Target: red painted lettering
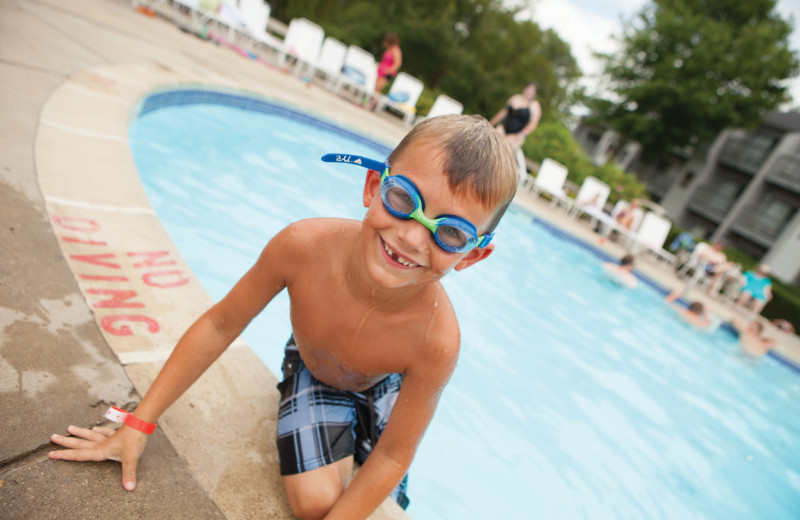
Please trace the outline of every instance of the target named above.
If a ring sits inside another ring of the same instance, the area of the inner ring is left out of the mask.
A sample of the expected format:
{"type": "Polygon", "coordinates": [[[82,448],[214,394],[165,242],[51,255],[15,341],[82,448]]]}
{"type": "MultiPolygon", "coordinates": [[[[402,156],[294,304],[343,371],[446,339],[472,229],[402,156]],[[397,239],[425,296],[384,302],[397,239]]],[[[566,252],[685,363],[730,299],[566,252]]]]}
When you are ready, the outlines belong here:
{"type": "Polygon", "coordinates": [[[167,271],[161,271],[149,273],[143,275],[143,281],[148,285],[154,287],[168,288],[169,287],[175,287],[187,284],[189,282],[189,278],[180,270],[171,270],[167,271]],[[166,281],[156,281],[156,278],[165,277],[172,277],[166,281]]]}
{"type": "Polygon", "coordinates": [[[122,336],[129,336],[134,334],[132,330],[126,323],[118,327],[116,323],[120,321],[137,322],[142,322],[146,324],[148,333],[157,333],[160,329],[158,322],[148,317],[137,315],[115,315],[113,316],[107,316],[101,319],[101,327],[109,333],[113,335],[122,336]]]}
{"type": "Polygon", "coordinates": [[[97,241],[91,240],[81,239],[74,237],[61,237],[65,242],[69,242],[82,244],[93,245],[99,245],[104,246],[109,245],[104,241],[97,241]]]}
{"type": "Polygon", "coordinates": [[[70,255],[70,258],[79,261],[96,265],[103,266],[115,269],[119,269],[122,267],[118,264],[104,261],[99,259],[108,258],[114,258],[114,254],[108,253],[109,254],[86,255],[70,255]]]}
{"type": "Polygon", "coordinates": [[[131,252],[127,253],[129,257],[139,257],[143,256],[147,258],[142,262],[132,264],[135,267],[151,267],[173,265],[177,263],[173,260],[166,262],[159,262],[158,260],[165,256],[169,255],[169,251],[156,251],[152,252],[131,252]]]}
{"type": "Polygon", "coordinates": [[[79,231],[90,232],[98,231],[101,227],[97,221],[89,219],[77,217],[63,216],[53,216],[52,219],[55,223],[64,228],[67,229],[79,231]]]}
{"type": "Polygon", "coordinates": [[[98,308],[142,307],[144,307],[144,304],[140,302],[127,302],[123,301],[137,296],[136,292],[132,290],[98,289],[90,289],[85,292],[90,294],[105,295],[110,295],[111,299],[101,300],[93,304],[93,307],[98,308]]]}
{"type": "Polygon", "coordinates": [[[129,280],[126,276],[97,275],[93,275],[81,274],[80,278],[85,280],[100,281],[124,282],[129,280]]]}

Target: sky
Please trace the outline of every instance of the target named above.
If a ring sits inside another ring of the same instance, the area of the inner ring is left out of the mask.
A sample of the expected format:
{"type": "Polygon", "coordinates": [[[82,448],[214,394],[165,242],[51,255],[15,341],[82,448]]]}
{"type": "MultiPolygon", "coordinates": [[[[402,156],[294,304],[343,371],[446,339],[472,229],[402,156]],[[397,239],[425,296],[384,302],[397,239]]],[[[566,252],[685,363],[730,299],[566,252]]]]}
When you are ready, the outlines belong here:
{"type": "MultiPolygon", "coordinates": [[[[570,44],[572,52],[585,76],[582,81],[590,93],[597,90],[598,79],[602,64],[592,56],[592,52],[612,52],[617,48],[611,36],[621,34],[621,18],[629,19],[648,2],[644,0],[528,0],[528,10],[532,19],[542,27],[554,29],[563,40],[570,44]]],[[[790,47],[800,58],[800,0],[778,0],[777,7],[783,18],[794,17],[794,31],[790,38],[790,47]]],[[[793,100],[792,106],[800,107],[800,78],[795,78],[788,82],[793,100]]]]}

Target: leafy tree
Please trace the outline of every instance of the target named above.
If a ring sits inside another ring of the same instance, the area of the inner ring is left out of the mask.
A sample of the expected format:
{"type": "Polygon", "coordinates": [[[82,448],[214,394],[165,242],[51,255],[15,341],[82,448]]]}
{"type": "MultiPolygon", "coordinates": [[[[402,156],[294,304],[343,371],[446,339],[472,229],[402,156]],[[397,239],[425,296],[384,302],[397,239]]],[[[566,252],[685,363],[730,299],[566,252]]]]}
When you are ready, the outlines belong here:
{"type": "Polygon", "coordinates": [[[533,22],[515,20],[518,8],[508,8],[503,0],[406,0],[402,1],[346,0],[275,0],[271,3],[273,16],[287,21],[295,17],[306,17],[321,25],[328,34],[348,44],[355,44],[381,57],[383,36],[391,30],[399,34],[404,57],[402,70],[421,79],[429,90],[447,94],[463,103],[466,113],[478,113],[489,117],[499,110],[512,94],[520,91],[529,81],[536,81],[540,86],[539,98],[543,108],[543,119],[560,119],[571,99],[572,89],[581,74],[567,44],[551,31],[543,31],[533,22]]]}
{"type": "Polygon", "coordinates": [[[614,98],[596,100],[592,105],[597,121],[608,123],[623,135],[642,144],[645,157],[652,158],[677,148],[710,140],[725,127],[752,127],[769,111],[775,109],[788,98],[787,88],[781,81],[798,73],[798,58],[788,49],[788,38],[792,30],[791,24],[780,17],[775,8],[776,0],[653,0],[626,26],[622,40],[623,50],[617,54],[604,56],[614,98]]]}

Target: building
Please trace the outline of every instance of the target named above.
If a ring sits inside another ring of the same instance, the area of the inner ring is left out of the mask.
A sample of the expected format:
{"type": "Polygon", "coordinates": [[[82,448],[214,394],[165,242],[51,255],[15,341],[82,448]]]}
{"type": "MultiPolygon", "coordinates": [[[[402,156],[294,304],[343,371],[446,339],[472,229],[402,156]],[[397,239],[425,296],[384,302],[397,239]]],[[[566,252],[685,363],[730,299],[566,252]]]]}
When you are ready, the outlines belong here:
{"type": "Polygon", "coordinates": [[[648,165],[640,161],[640,148],[637,143],[628,142],[615,132],[580,123],[574,135],[597,165],[612,159],[623,169],[637,174],[652,196],[665,210],[676,226],[691,231],[709,241],[720,241],[727,246],[738,249],[771,266],[774,276],[787,283],[800,287],[800,155],[800,112],[770,113],[754,131],[732,129],[722,132],[708,148],[675,153],[648,165]]]}

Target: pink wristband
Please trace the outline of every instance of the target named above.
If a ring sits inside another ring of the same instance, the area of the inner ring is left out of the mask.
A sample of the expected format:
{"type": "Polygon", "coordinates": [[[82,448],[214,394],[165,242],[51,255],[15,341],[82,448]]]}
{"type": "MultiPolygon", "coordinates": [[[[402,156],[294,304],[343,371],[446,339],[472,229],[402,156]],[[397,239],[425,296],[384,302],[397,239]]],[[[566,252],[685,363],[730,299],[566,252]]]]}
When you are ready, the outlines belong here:
{"type": "Polygon", "coordinates": [[[156,425],[138,418],[129,412],[113,406],[111,406],[105,414],[105,418],[115,422],[123,423],[128,426],[138,431],[148,434],[152,434],[156,427],[156,425]]]}

